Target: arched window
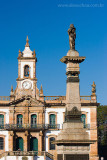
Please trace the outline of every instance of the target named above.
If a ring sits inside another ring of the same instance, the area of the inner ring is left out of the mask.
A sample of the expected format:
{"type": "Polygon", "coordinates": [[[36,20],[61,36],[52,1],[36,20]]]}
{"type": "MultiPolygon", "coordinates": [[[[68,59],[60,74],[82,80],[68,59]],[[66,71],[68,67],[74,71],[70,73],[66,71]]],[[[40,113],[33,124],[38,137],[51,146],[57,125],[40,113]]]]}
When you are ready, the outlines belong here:
{"type": "Polygon", "coordinates": [[[0,129],[4,128],[4,115],[2,114],[0,114],[0,129]]]}
{"type": "Polygon", "coordinates": [[[4,150],[4,138],[0,137],[0,150],[4,150]]]}
{"type": "Polygon", "coordinates": [[[32,127],[35,127],[37,123],[37,116],[38,115],[35,114],[31,115],[31,123],[32,127]]]}
{"type": "Polygon", "coordinates": [[[17,116],[17,125],[19,125],[19,127],[22,126],[23,120],[23,115],[19,114],[17,116]]]}
{"type": "Polygon", "coordinates": [[[56,120],[56,115],[54,114],[50,114],[49,119],[50,128],[55,128],[56,120]]]}
{"type": "Polygon", "coordinates": [[[52,144],[52,142],[56,140],[54,139],[56,138],[52,137],[49,139],[50,149],[51,150],[55,150],[55,144],[52,144]]]}
{"type": "Polygon", "coordinates": [[[86,116],[87,115],[83,114],[81,116],[81,121],[82,121],[84,125],[84,129],[86,125],[86,116]]]}
{"type": "Polygon", "coordinates": [[[25,65],[24,70],[24,75],[25,77],[29,77],[29,66],[27,65],[25,65]]]}

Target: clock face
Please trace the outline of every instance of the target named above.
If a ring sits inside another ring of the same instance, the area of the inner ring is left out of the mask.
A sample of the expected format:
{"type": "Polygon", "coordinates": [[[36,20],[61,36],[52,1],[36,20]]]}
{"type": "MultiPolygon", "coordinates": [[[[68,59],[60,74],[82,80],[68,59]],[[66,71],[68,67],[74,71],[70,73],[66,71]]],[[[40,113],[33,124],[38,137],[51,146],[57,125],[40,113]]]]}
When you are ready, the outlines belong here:
{"type": "Polygon", "coordinates": [[[22,85],[24,89],[30,89],[31,87],[31,82],[27,81],[24,81],[22,85]]]}

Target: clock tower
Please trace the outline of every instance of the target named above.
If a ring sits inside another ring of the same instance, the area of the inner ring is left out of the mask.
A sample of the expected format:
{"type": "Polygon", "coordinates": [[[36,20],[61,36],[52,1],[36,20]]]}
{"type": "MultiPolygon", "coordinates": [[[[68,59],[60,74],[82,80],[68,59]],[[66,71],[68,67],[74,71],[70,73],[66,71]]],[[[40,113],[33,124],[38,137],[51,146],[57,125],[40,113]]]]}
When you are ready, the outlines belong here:
{"type": "Polygon", "coordinates": [[[34,99],[36,96],[36,87],[37,83],[36,72],[36,64],[37,60],[35,52],[35,50],[33,51],[30,50],[29,41],[28,36],[27,36],[25,48],[23,52],[22,53],[19,49],[18,62],[18,77],[16,81],[17,81],[17,86],[15,90],[15,98],[17,98],[27,95],[31,95],[34,99]]]}

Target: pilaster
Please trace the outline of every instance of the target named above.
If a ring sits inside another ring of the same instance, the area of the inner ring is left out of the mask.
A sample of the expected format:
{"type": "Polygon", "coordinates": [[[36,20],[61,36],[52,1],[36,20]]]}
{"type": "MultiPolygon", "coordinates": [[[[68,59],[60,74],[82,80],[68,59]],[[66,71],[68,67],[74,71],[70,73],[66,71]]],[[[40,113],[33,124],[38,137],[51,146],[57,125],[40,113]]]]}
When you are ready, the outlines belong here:
{"type": "Polygon", "coordinates": [[[25,131],[24,142],[24,151],[28,151],[28,131],[25,131]]]}
{"type": "Polygon", "coordinates": [[[38,143],[39,141],[38,146],[38,150],[41,151],[42,151],[42,138],[43,134],[41,130],[39,133],[39,136],[38,143]]]}
{"type": "Polygon", "coordinates": [[[13,142],[14,132],[13,131],[9,131],[9,151],[13,151],[13,142]]]}

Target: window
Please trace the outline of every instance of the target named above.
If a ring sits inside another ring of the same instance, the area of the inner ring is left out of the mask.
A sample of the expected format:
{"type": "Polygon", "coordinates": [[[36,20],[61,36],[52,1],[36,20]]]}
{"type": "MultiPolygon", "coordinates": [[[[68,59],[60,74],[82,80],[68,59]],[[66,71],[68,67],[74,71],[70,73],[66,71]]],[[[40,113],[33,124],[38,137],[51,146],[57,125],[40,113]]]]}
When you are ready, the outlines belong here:
{"type": "Polygon", "coordinates": [[[0,138],[0,150],[3,150],[4,148],[4,140],[1,136],[0,138]]]}
{"type": "Polygon", "coordinates": [[[54,114],[50,114],[50,118],[49,116],[50,120],[50,124],[52,125],[55,125],[55,121],[56,115],[54,114]]]}
{"type": "Polygon", "coordinates": [[[24,68],[24,75],[25,77],[29,77],[29,66],[27,64],[24,68]]]}
{"type": "Polygon", "coordinates": [[[34,126],[35,127],[37,123],[37,116],[38,115],[34,114],[32,115],[31,116],[31,122],[32,128],[34,126]]]}
{"type": "Polygon", "coordinates": [[[4,115],[2,114],[0,114],[0,129],[4,128],[4,115]]]}
{"type": "Polygon", "coordinates": [[[23,115],[19,114],[18,116],[17,114],[17,123],[20,127],[22,125],[23,119],[23,115]]]}
{"type": "Polygon", "coordinates": [[[54,139],[56,138],[52,137],[49,139],[50,146],[50,150],[55,150],[55,144],[52,144],[52,142],[56,140],[54,139]]]}
{"type": "Polygon", "coordinates": [[[82,121],[84,125],[84,129],[86,125],[86,116],[87,115],[83,114],[81,116],[81,121],[82,121]]]}
{"type": "Polygon", "coordinates": [[[50,114],[49,119],[49,128],[54,129],[55,129],[56,125],[56,120],[55,122],[56,116],[55,114],[50,114]]]}

